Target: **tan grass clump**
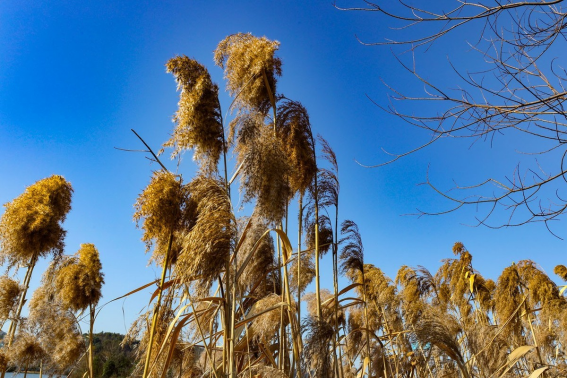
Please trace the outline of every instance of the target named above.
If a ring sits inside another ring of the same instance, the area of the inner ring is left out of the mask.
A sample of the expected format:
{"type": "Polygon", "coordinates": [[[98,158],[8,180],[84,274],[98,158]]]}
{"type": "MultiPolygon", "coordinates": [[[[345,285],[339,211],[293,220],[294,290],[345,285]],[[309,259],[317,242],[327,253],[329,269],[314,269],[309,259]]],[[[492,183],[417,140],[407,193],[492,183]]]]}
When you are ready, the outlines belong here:
{"type": "Polygon", "coordinates": [[[567,267],[566,267],[563,265],[557,265],[554,269],[554,273],[559,276],[562,280],[567,281],[567,267]]]}
{"type": "Polygon", "coordinates": [[[278,107],[277,128],[277,133],[282,142],[283,148],[287,156],[292,168],[289,178],[289,183],[292,193],[300,192],[302,194],[308,189],[317,173],[312,133],[308,113],[301,103],[293,101],[285,101],[278,107]]]}
{"type": "Polygon", "coordinates": [[[249,33],[239,33],[228,36],[220,42],[215,51],[214,59],[216,64],[224,69],[228,90],[231,96],[237,96],[234,101],[235,108],[258,109],[264,113],[271,107],[270,91],[275,98],[277,77],[281,75],[281,60],[274,55],[279,47],[279,42],[270,40],[264,37],[258,38],[249,33]],[[269,88],[266,87],[265,79],[266,77],[269,88]]]}
{"type": "Polygon", "coordinates": [[[173,118],[176,125],[173,134],[163,146],[173,148],[172,159],[185,149],[194,149],[194,159],[199,162],[201,169],[208,174],[215,171],[221,154],[224,150],[222,117],[218,95],[218,86],[212,82],[210,75],[205,67],[197,61],[184,56],[177,56],[166,63],[167,73],[172,73],[175,77],[180,95],[179,107],[173,118]]]}
{"type": "MultiPolygon", "coordinates": [[[[146,253],[155,244],[155,248],[151,259],[160,265],[165,258],[167,251],[170,235],[190,227],[194,221],[189,204],[189,190],[174,174],[162,171],[156,171],[153,175],[150,183],[138,198],[134,206],[136,210],[134,218],[138,227],[141,220],[144,233],[142,239],[146,245],[146,253]]],[[[180,249],[173,248],[170,262],[175,262],[180,249]]],[[[173,246],[179,245],[173,242],[173,246]]]]}
{"type": "Polygon", "coordinates": [[[64,237],[66,233],[61,226],[71,208],[71,197],[73,190],[70,183],[61,176],[53,175],[53,176],[40,180],[26,189],[23,194],[5,205],[5,211],[0,220],[0,264],[7,260],[9,266],[13,266],[19,263],[27,263],[33,258],[37,258],[52,253],[58,254],[62,253],[64,246],[64,237]]]}
{"type": "Polygon", "coordinates": [[[18,282],[5,275],[0,276],[0,324],[4,321],[9,318],[11,313],[15,310],[18,300],[22,290],[18,282]]]}
{"type": "Polygon", "coordinates": [[[74,311],[80,311],[85,309],[91,305],[96,306],[102,296],[101,289],[104,282],[101,264],[98,251],[93,244],[82,244],[76,255],[57,272],[55,283],[56,290],[64,306],[74,311]]]}
{"type": "Polygon", "coordinates": [[[180,278],[181,282],[188,283],[198,278],[197,285],[201,288],[207,290],[225,267],[228,257],[233,249],[237,232],[236,221],[233,214],[230,200],[223,183],[210,177],[199,175],[188,185],[191,193],[191,200],[196,216],[194,226],[183,235],[183,250],[178,259],[175,269],[176,276],[180,278]]]}

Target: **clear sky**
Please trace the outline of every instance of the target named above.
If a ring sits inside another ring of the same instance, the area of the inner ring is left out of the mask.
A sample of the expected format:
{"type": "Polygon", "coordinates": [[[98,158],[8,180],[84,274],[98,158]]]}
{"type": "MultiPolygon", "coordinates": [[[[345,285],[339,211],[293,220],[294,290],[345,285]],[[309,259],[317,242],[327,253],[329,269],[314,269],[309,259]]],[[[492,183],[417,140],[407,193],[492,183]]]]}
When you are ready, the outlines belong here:
{"type": "MultiPolygon", "coordinates": [[[[338,12],[329,0],[297,1],[47,1],[5,0],[0,3],[0,203],[7,203],[36,181],[56,173],[62,175],[74,185],[73,207],[66,221],[66,254],[76,253],[81,243],[94,243],[100,251],[105,275],[102,304],[158,277],[161,269],[148,265],[140,232],[132,221],[133,204],[157,166],[145,159],[143,154],[119,151],[115,147],[135,149],[143,148],[129,129],[136,129],[156,151],[168,139],[179,96],[172,76],[165,73],[165,61],[182,53],[205,64],[220,87],[224,88],[222,71],[212,63],[213,51],[220,40],[231,33],[248,32],[280,41],[283,75],[279,81],[279,92],[303,103],[308,110],[314,131],[323,135],[337,152],[340,168],[341,190],[341,218],[358,222],[365,245],[366,261],[380,267],[393,279],[400,265],[423,265],[435,272],[442,259],[452,257],[451,246],[461,240],[474,256],[473,265],[485,276],[496,279],[504,267],[523,259],[535,259],[550,276],[555,265],[567,263],[565,242],[554,237],[540,224],[498,230],[470,226],[482,213],[470,208],[446,215],[429,217],[401,216],[419,210],[440,211],[451,206],[428,187],[417,185],[425,180],[428,167],[431,179],[446,191],[453,186],[452,179],[463,185],[511,174],[519,159],[513,149],[532,142],[511,138],[497,138],[493,144],[447,140],[380,169],[361,168],[354,159],[371,165],[389,159],[382,151],[403,152],[427,140],[426,136],[376,107],[366,96],[383,105],[388,103],[386,83],[419,94],[424,88],[401,68],[389,48],[364,46],[356,40],[377,41],[393,35],[387,24],[373,13],[338,12]]],[[[450,37],[416,58],[416,63],[428,77],[449,86],[453,84],[446,55],[452,53],[452,62],[471,65],[480,58],[465,47],[466,33],[450,37]]],[[[148,290],[103,308],[94,330],[123,333],[149,300],[148,290]]],[[[188,179],[194,170],[190,152],[182,160],[181,170],[188,179]]],[[[33,273],[32,289],[37,286],[46,263],[42,261],[33,273]]],[[[560,236],[567,237],[564,218],[552,227],[560,236]]],[[[231,101],[226,93],[221,92],[224,111],[231,101]]],[[[424,105],[415,102],[411,112],[420,113],[424,105]]],[[[175,171],[176,163],[163,156],[169,168],[175,171]]],[[[341,5],[363,5],[355,0],[341,5]]]]}

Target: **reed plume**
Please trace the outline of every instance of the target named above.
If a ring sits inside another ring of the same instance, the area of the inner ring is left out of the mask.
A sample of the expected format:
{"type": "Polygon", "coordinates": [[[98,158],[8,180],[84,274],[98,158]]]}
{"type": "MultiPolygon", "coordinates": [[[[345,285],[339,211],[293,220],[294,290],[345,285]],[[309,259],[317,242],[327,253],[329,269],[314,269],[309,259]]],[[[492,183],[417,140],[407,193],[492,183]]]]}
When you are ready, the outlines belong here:
{"type": "Polygon", "coordinates": [[[331,165],[331,169],[323,168],[319,168],[318,173],[318,180],[319,202],[320,206],[326,207],[333,206],[338,207],[339,202],[340,184],[338,176],[339,169],[336,154],[325,139],[320,135],[318,135],[318,139],[321,144],[321,151],[323,159],[331,165]]]}
{"type": "Polygon", "coordinates": [[[291,173],[291,165],[280,141],[274,134],[269,126],[256,124],[251,126],[247,124],[246,128],[242,128],[239,133],[235,150],[238,155],[238,162],[241,166],[240,173],[241,177],[240,187],[243,192],[243,202],[246,203],[256,199],[256,211],[272,224],[277,224],[285,214],[286,205],[292,194],[289,184],[289,177],[291,173]]]}
{"type": "Polygon", "coordinates": [[[171,291],[166,292],[163,305],[157,308],[158,312],[154,312],[154,310],[149,310],[141,315],[134,321],[129,330],[122,343],[124,345],[130,343],[140,341],[136,350],[138,361],[132,372],[132,376],[141,376],[145,369],[145,355],[147,358],[147,352],[150,348],[156,352],[151,353],[147,373],[151,376],[157,375],[164,370],[168,368],[166,364],[167,356],[167,352],[157,355],[163,342],[166,346],[165,351],[169,350],[170,340],[165,340],[166,333],[169,325],[176,315],[171,308],[173,297],[171,291]]]}
{"type": "Polygon", "coordinates": [[[567,267],[566,267],[563,265],[557,265],[554,269],[554,273],[559,276],[562,280],[567,281],[567,267]]]}
{"type": "Polygon", "coordinates": [[[516,345],[524,345],[522,334],[521,312],[517,310],[523,299],[520,290],[520,285],[521,281],[515,264],[505,268],[498,279],[494,295],[495,303],[495,312],[497,320],[500,324],[504,324],[509,319],[511,320],[503,331],[504,335],[512,335],[516,340],[516,345]]]}
{"type": "Polygon", "coordinates": [[[516,265],[518,273],[523,284],[529,292],[528,302],[531,308],[535,308],[540,306],[545,308],[555,300],[559,299],[559,291],[556,284],[541,270],[536,265],[532,260],[521,260],[516,265]]]}
{"type": "Polygon", "coordinates": [[[15,312],[19,297],[21,293],[22,289],[18,282],[5,275],[0,276],[0,328],[4,321],[8,319],[13,312],[15,312]]]}
{"type": "MultiPolygon", "coordinates": [[[[189,205],[190,192],[187,186],[182,184],[181,180],[176,178],[174,174],[162,171],[155,171],[149,184],[139,196],[134,206],[136,210],[134,218],[138,227],[141,221],[144,232],[142,239],[146,245],[146,253],[156,244],[151,258],[157,265],[162,265],[168,250],[170,235],[177,235],[180,231],[191,227],[194,222],[193,208],[189,205]]],[[[174,264],[180,251],[179,243],[173,243],[170,253],[170,262],[174,264]]]]}
{"type": "Polygon", "coordinates": [[[277,77],[281,75],[282,62],[275,54],[279,47],[279,42],[270,40],[265,37],[258,38],[249,33],[237,33],[227,37],[220,42],[215,50],[214,57],[215,64],[224,69],[225,77],[230,95],[235,97],[233,106],[238,109],[244,109],[248,110],[257,109],[264,113],[273,105],[269,97],[275,96],[276,90],[277,77]]]}
{"type": "Polygon", "coordinates": [[[98,251],[94,245],[89,243],[82,244],[76,255],[70,258],[56,274],[55,287],[63,305],[73,311],[82,311],[92,305],[96,306],[102,296],[101,289],[104,282],[104,277],[98,251]]]}
{"type": "Polygon", "coordinates": [[[0,263],[8,262],[8,268],[18,264],[25,264],[34,258],[43,257],[50,253],[59,254],[63,253],[65,231],[61,226],[71,208],[71,197],[73,190],[70,183],[61,176],[53,175],[53,176],[40,180],[27,188],[19,197],[4,205],[5,211],[0,220],[0,263]]]}
{"type": "Polygon", "coordinates": [[[180,93],[178,109],[173,118],[176,126],[170,139],[163,146],[173,148],[172,159],[184,150],[189,149],[194,149],[194,158],[199,164],[202,171],[206,173],[211,173],[215,171],[222,152],[224,148],[224,140],[221,109],[218,97],[218,86],[212,82],[210,75],[205,67],[197,61],[184,56],[176,56],[166,63],[167,72],[174,74],[177,84],[177,88],[180,93]]]}
{"type": "Polygon", "coordinates": [[[42,347],[36,336],[21,329],[16,336],[15,341],[9,349],[9,360],[14,364],[27,373],[28,368],[36,363],[39,364],[42,359],[46,357],[47,353],[42,347]]]}
{"type": "Polygon", "coordinates": [[[342,246],[340,257],[341,263],[341,270],[343,274],[356,271],[363,272],[364,268],[364,250],[360,233],[358,227],[354,221],[347,220],[342,223],[341,232],[345,236],[341,239],[340,243],[342,246]]]}
{"type": "Polygon", "coordinates": [[[456,363],[462,373],[463,377],[468,378],[469,374],[456,337],[460,331],[458,324],[452,317],[435,312],[428,312],[425,316],[416,323],[414,334],[415,338],[412,342],[419,342],[422,346],[432,345],[438,348],[456,363]]]}
{"type": "Polygon", "coordinates": [[[101,289],[104,282],[101,264],[98,251],[93,244],[82,244],[78,252],[56,273],[55,286],[63,307],[71,309],[73,311],[82,311],[88,308],[90,313],[89,330],[89,356],[88,361],[90,378],[94,378],[93,363],[93,330],[95,318],[95,308],[102,296],[101,289]]]}
{"type": "Polygon", "coordinates": [[[306,333],[305,338],[303,354],[303,359],[304,369],[309,372],[309,375],[316,378],[326,378],[331,376],[332,372],[331,359],[332,353],[330,349],[334,334],[333,326],[329,323],[316,317],[309,316],[304,321],[302,325],[302,333],[306,333]]]}
{"type": "Polygon", "coordinates": [[[250,369],[252,373],[254,378],[288,378],[288,375],[282,371],[272,367],[263,364],[259,364],[250,369]]]}
{"type": "MultiPolygon", "coordinates": [[[[248,331],[250,335],[257,340],[268,346],[276,336],[277,332],[280,327],[280,311],[276,310],[272,310],[261,315],[254,319],[251,324],[248,331]]],[[[253,316],[276,305],[281,302],[281,296],[276,294],[272,293],[256,302],[249,313],[249,316],[253,316]]]]}
{"type": "Polygon", "coordinates": [[[5,371],[7,369],[9,361],[8,356],[5,351],[3,347],[1,350],[0,348],[0,369],[1,371],[5,371]]]}
{"type": "Polygon", "coordinates": [[[292,193],[298,192],[302,194],[308,189],[317,173],[317,167],[314,152],[313,138],[308,113],[301,103],[295,101],[287,100],[278,105],[277,133],[282,142],[283,149],[287,156],[291,166],[291,172],[289,176],[289,185],[292,193]]]}
{"type": "Polygon", "coordinates": [[[199,175],[188,184],[191,195],[191,203],[195,216],[195,221],[193,227],[183,233],[183,249],[178,258],[175,268],[175,275],[184,283],[188,283],[198,278],[197,284],[205,293],[209,289],[213,281],[217,279],[223,270],[228,257],[234,246],[237,231],[236,220],[232,211],[231,203],[223,183],[211,177],[199,175]]]}
{"type": "Polygon", "coordinates": [[[85,351],[85,341],[77,324],[76,319],[69,309],[62,302],[55,288],[56,273],[65,261],[59,263],[54,261],[42,276],[42,285],[34,292],[29,305],[30,310],[29,323],[38,330],[38,338],[44,350],[49,351],[49,357],[46,361],[49,368],[58,372],[63,372],[76,364],[85,351]]]}
{"type": "Polygon", "coordinates": [[[268,222],[255,213],[250,218],[245,218],[251,222],[246,236],[238,252],[239,257],[237,261],[238,269],[242,269],[242,265],[251,252],[255,244],[259,241],[259,244],[256,249],[253,256],[244,267],[242,273],[238,279],[239,286],[243,293],[248,292],[256,287],[253,296],[262,297],[273,291],[273,287],[266,278],[272,270],[276,269],[274,243],[274,238],[269,234],[260,239],[269,228],[268,222]]]}
{"type": "MultiPolygon", "coordinates": [[[[334,235],[330,218],[327,215],[319,214],[318,221],[318,229],[319,233],[318,237],[320,258],[326,254],[332,248],[334,241],[333,237],[334,235]]],[[[306,231],[305,242],[308,250],[315,250],[315,229],[316,221],[314,215],[314,211],[313,207],[309,206],[304,223],[305,233],[306,231]]]]}
{"type": "Polygon", "coordinates": [[[314,280],[315,276],[315,267],[314,258],[315,256],[314,249],[311,249],[307,251],[302,251],[300,254],[300,264],[301,270],[298,274],[298,265],[299,259],[295,258],[292,262],[290,270],[290,286],[291,290],[297,293],[298,289],[302,294],[308,285],[314,280]]]}
{"type": "Polygon", "coordinates": [[[472,308],[468,300],[467,294],[470,293],[470,282],[466,276],[476,274],[472,267],[472,255],[461,242],[457,242],[453,247],[453,253],[459,258],[455,259],[444,259],[442,265],[439,269],[435,278],[439,287],[446,286],[447,290],[443,291],[443,294],[450,294],[448,298],[442,297],[443,300],[452,302],[457,306],[462,316],[467,317],[471,314],[472,308]]]}

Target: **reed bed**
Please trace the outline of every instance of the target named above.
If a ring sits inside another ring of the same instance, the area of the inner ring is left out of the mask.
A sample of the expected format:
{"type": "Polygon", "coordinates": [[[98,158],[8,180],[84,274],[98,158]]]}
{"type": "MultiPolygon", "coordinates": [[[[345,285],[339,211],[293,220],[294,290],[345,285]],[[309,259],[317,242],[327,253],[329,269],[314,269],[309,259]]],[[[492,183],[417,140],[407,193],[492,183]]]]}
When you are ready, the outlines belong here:
{"type": "MultiPolygon", "coordinates": [[[[174,77],[180,94],[179,107],[173,118],[175,128],[163,147],[172,149],[172,158],[192,149],[198,169],[197,175],[185,184],[181,176],[168,171],[146,142],[142,140],[160,167],[135,202],[135,218],[151,260],[163,269],[150,306],[133,325],[124,342],[139,341],[133,377],[248,377],[427,378],[438,377],[566,377],[567,301],[561,288],[532,261],[524,260],[507,267],[495,282],[473,268],[473,254],[458,242],[436,273],[421,267],[402,266],[394,278],[387,277],[378,267],[365,263],[363,238],[354,220],[341,220],[339,210],[340,191],[338,158],[323,137],[314,137],[306,108],[278,92],[276,85],[283,75],[278,42],[248,34],[234,34],[222,40],[215,51],[215,63],[224,70],[228,91],[232,98],[230,122],[223,121],[218,88],[204,65],[186,56],[173,57],[165,66],[174,77]],[[320,288],[320,261],[331,257],[333,264],[333,288],[320,288]],[[239,175],[242,200],[251,211],[249,216],[232,202],[233,184],[239,175]],[[288,222],[297,219],[297,241],[287,233],[288,222]],[[227,158],[235,155],[235,170],[229,177],[227,158]],[[298,200],[297,214],[290,214],[290,202],[298,200]],[[340,275],[344,276],[349,285],[339,288],[340,275]],[[315,293],[304,294],[307,287],[314,283],[315,293]]],[[[92,362],[92,344],[87,346],[76,324],[81,312],[89,309],[91,333],[104,280],[97,249],[91,244],[83,244],[75,256],[62,256],[64,230],[60,226],[70,208],[70,186],[59,175],[34,184],[20,197],[8,205],[0,223],[1,257],[10,269],[24,262],[30,271],[38,257],[54,252],[54,259],[30,304],[30,318],[20,319],[27,283],[22,285],[6,275],[0,278],[0,321],[14,324],[7,347],[0,349],[0,367],[4,372],[9,364],[25,367],[38,363],[53,372],[69,371],[86,352],[92,362]],[[40,217],[34,210],[38,206],[45,210],[40,217]]],[[[566,281],[567,268],[559,264],[554,273],[566,281]]],[[[87,374],[94,376],[91,361],[87,374]]]]}

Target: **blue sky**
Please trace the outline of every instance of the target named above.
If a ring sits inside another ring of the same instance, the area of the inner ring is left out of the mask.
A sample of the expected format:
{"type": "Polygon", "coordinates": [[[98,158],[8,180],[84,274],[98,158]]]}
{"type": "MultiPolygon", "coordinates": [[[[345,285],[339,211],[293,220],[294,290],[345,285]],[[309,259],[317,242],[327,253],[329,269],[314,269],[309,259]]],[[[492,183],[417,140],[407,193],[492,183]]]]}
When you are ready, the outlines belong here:
{"type": "MultiPolygon", "coordinates": [[[[327,138],[339,158],[341,186],[341,218],[358,222],[365,245],[366,260],[382,268],[392,279],[401,265],[423,265],[435,272],[442,258],[452,258],[451,247],[457,241],[463,242],[474,256],[474,266],[485,276],[496,279],[504,267],[523,259],[535,259],[549,275],[556,264],[566,263],[565,242],[552,236],[541,224],[498,230],[470,226],[482,213],[471,207],[448,215],[427,217],[401,216],[421,210],[440,211],[451,205],[425,186],[416,185],[424,181],[429,166],[430,178],[444,190],[452,188],[453,180],[465,186],[493,176],[500,178],[511,173],[520,158],[513,151],[519,146],[532,146],[532,141],[511,137],[497,138],[493,145],[459,140],[446,140],[380,169],[363,169],[355,160],[372,165],[389,159],[380,148],[399,153],[417,146],[429,137],[376,107],[368,98],[387,106],[389,93],[383,82],[419,94],[424,88],[402,69],[389,48],[362,46],[354,35],[366,41],[382,40],[393,33],[384,20],[372,13],[340,12],[328,1],[189,1],[54,2],[6,0],[0,6],[0,202],[7,203],[36,181],[56,173],[64,176],[74,186],[73,208],[67,219],[66,253],[73,254],[81,243],[94,243],[99,249],[105,273],[104,303],[156,278],[160,272],[155,266],[148,266],[141,235],[132,220],[134,202],[156,168],[142,154],[119,151],[113,147],[138,149],[142,147],[130,130],[135,129],[156,150],[168,139],[178,98],[173,78],[165,72],[164,63],[174,55],[185,54],[205,64],[220,87],[224,88],[222,70],[213,64],[212,53],[219,41],[231,33],[248,32],[280,41],[283,72],[278,91],[306,105],[315,131],[327,138]]],[[[417,57],[416,63],[428,78],[448,86],[457,85],[446,58],[467,68],[479,62],[480,57],[466,48],[463,42],[473,35],[469,29],[459,35],[451,36],[417,57]]],[[[107,306],[101,313],[94,330],[124,332],[150,298],[147,291],[107,306]]],[[[185,155],[180,170],[188,180],[194,171],[190,152],[185,155]]],[[[33,274],[32,289],[37,286],[46,264],[43,260],[33,274]]],[[[562,220],[553,226],[558,235],[567,237],[562,220]]],[[[410,108],[413,113],[430,110],[417,102],[410,108]]],[[[221,100],[225,111],[231,100],[223,90],[221,100]]],[[[168,166],[175,171],[176,163],[163,156],[168,166]]],[[[354,0],[343,5],[362,5],[354,0]]],[[[496,223],[505,215],[497,214],[496,223]]]]}

